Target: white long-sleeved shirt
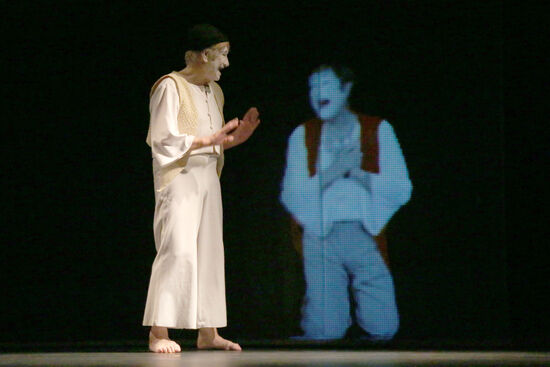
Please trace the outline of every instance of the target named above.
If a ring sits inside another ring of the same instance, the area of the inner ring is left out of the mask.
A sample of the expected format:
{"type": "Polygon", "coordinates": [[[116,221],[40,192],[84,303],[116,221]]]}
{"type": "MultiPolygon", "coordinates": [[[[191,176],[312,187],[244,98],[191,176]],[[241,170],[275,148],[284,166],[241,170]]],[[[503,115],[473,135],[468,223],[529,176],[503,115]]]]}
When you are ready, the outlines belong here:
{"type": "MultiPolygon", "coordinates": [[[[404,158],[397,139],[390,124],[385,120],[378,126],[379,174],[363,172],[370,177],[370,190],[353,178],[339,178],[323,191],[320,185],[320,176],[325,168],[330,166],[333,156],[327,142],[326,129],[322,129],[316,174],[310,177],[308,168],[307,151],[304,137],[305,131],[304,124],[297,127],[289,138],[287,153],[287,163],[283,180],[280,199],[287,209],[304,228],[304,232],[318,236],[326,236],[330,231],[334,222],[348,220],[360,221],[369,233],[376,236],[381,231],[396,211],[410,199],[412,188],[404,158]]],[[[358,123],[351,133],[350,141],[359,148],[360,142],[360,127],[358,123]]]]}
{"type": "MultiPolygon", "coordinates": [[[[178,116],[180,105],[178,92],[175,82],[170,78],[165,78],[156,88],[150,99],[150,106],[151,146],[154,163],[160,167],[170,164],[188,154],[192,155],[201,154],[220,154],[220,146],[206,147],[189,152],[195,136],[178,132],[178,116]]],[[[197,111],[197,137],[207,136],[212,134],[221,128],[223,124],[222,117],[217,106],[215,98],[212,92],[206,93],[204,87],[188,83],[190,88],[197,111]]]]}

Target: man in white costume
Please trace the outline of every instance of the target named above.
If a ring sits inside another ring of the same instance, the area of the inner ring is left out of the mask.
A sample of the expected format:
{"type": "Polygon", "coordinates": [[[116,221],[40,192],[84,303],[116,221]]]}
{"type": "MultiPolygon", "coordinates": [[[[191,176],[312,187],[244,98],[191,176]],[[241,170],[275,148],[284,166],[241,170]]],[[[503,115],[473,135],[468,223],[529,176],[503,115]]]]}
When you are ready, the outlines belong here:
{"type": "Polygon", "coordinates": [[[355,307],[355,319],[370,340],[384,341],[391,339],[398,330],[399,320],[392,277],[388,269],[383,230],[392,215],[409,200],[412,188],[404,158],[391,125],[383,119],[355,113],[348,107],[348,98],[353,85],[354,76],[349,68],[336,65],[323,65],[314,71],[309,77],[310,103],[318,118],[306,122],[295,129],[289,139],[286,166],[280,199],[302,230],[302,246],[306,287],[301,324],[304,334],[300,339],[330,340],[343,338],[352,321],[350,293],[355,307]]]}
{"type": "Polygon", "coordinates": [[[242,350],[239,345],[219,336],[217,328],[227,326],[226,315],[221,192],[219,178],[223,164],[224,151],[247,140],[259,124],[258,110],[250,108],[241,121],[236,118],[225,124],[223,116],[223,94],[218,84],[222,69],[229,66],[228,55],[230,46],[226,36],[210,24],[200,24],[189,29],[187,49],[185,56],[186,66],[183,70],[166,75],[158,80],[151,89],[150,108],[150,126],[147,141],[152,151],[155,194],[154,236],[157,254],[153,264],[143,322],[143,326],[151,326],[149,337],[149,349],[154,352],[169,353],[180,352],[180,345],[169,339],[168,328],[187,329],[198,329],[197,348],[204,349],[242,350]]]}

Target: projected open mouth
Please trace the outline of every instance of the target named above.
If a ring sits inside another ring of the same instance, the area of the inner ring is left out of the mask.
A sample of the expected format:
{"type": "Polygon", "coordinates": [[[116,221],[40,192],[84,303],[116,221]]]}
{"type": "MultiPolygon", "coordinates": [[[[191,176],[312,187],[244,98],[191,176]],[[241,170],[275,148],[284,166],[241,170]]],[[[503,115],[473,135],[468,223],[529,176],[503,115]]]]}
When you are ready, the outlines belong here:
{"type": "Polygon", "coordinates": [[[327,99],[323,99],[319,101],[319,102],[320,107],[323,107],[329,104],[330,102],[331,101],[327,99]]]}

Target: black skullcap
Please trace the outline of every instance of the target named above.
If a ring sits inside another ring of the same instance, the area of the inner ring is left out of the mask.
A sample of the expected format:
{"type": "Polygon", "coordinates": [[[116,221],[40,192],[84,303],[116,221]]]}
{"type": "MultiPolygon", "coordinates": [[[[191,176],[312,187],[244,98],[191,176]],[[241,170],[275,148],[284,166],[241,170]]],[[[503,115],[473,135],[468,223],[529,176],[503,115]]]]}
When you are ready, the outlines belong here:
{"type": "Polygon", "coordinates": [[[227,42],[228,38],[219,30],[215,27],[209,24],[199,24],[192,27],[188,30],[188,40],[187,49],[195,51],[201,51],[214,45],[223,42],[227,42]]]}

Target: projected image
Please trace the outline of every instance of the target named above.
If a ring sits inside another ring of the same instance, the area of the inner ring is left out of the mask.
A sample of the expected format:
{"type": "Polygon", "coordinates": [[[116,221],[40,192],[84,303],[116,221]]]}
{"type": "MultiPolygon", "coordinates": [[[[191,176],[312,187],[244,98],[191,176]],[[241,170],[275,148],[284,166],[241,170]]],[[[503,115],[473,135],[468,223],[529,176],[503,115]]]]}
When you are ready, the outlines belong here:
{"type": "Polygon", "coordinates": [[[342,339],[354,320],[363,331],[366,340],[391,340],[399,329],[399,315],[386,247],[384,228],[396,211],[410,199],[412,188],[403,154],[390,122],[380,118],[360,114],[350,109],[348,102],[354,83],[354,73],[349,67],[338,65],[321,65],[309,75],[309,96],[310,104],[317,117],[298,126],[289,137],[284,175],[280,200],[293,218],[296,247],[303,255],[304,274],[306,289],[303,301],[301,325],[304,333],[296,339],[315,340],[342,339]]]}

